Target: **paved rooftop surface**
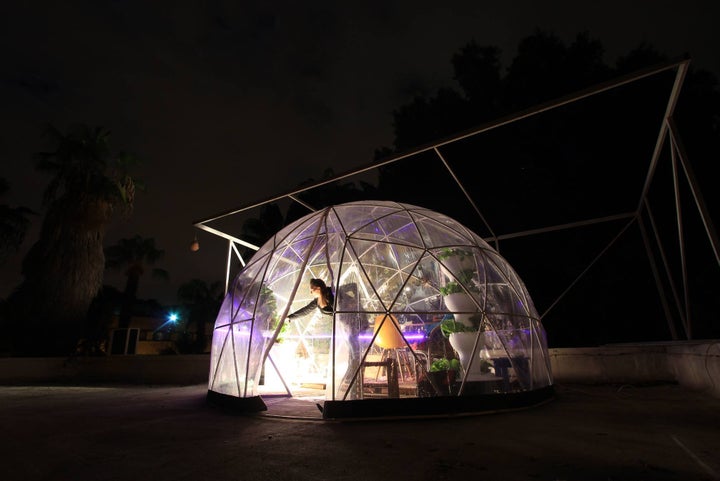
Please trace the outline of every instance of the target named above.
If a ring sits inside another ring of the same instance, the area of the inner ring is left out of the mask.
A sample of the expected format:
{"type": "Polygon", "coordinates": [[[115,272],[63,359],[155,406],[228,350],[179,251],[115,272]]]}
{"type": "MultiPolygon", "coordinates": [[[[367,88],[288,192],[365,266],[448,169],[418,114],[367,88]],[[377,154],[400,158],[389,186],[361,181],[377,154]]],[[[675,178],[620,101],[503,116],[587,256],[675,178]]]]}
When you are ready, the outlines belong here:
{"type": "Polygon", "coordinates": [[[259,415],[238,415],[207,405],[205,384],[179,387],[155,386],[102,386],[88,387],[42,386],[0,387],[0,477],[3,481],[60,480],[274,480],[553,480],[720,480],[720,399],[675,385],[557,385],[555,400],[524,410],[447,418],[368,421],[323,421],[316,405],[323,400],[306,393],[293,399],[267,398],[268,411],[259,415]]]}

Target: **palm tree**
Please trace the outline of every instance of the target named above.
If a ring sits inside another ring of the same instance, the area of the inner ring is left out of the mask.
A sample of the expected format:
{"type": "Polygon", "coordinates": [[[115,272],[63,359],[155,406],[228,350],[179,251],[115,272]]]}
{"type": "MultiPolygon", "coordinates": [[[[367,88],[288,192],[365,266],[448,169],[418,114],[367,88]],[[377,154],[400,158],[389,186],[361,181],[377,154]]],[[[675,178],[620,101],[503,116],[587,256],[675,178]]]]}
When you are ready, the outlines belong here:
{"type": "Polygon", "coordinates": [[[131,213],[137,184],[128,172],[135,161],[134,157],[123,152],[113,153],[109,146],[110,132],[103,128],[80,125],[63,134],[52,126],[46,131],[56,150],[37,154],[37,168],[53,175],[44,193],[44,205],[47,209],[38,240],[31,248],[23,262],[22,273],[25,279],[9,299],[9,317],[14,329],[14,352],[18,354],[63,355],[71,351],[80,336],[89,306],[102,287],[105,262],[103,242],[107,225],[116,212],[131,213]]]}
{"type": "MultiPolygon", "coordinates": [[[[122,239],[115,245],[105,249],[106,264],[108,268],[119,269],[124,269],[127,279],[120,312],[119,323],[120,329],[129,327],[138,290],[140,277],[144,274],[146,265],[152,265],[164,256],[164,251],[157,248],[153,238],[144,239],[139,234],[134,237],[127,239],[122,239]]],[[[153,277],[168,280],[169,276],[166,270],[154,268],[152,272],[153,277]]]]}
{"type": "MultiPolygon", "coordinates": [[[[3,203],[0,207],[0,266],[7,259],[11,252],[15,251],[19,248],[23,241],[30,221],[28,215],[35,214],[32,210],[24,207],[11,207],[3,203]]],[[[9,189],[9,185],[5,178],[0,178],[0,196],[5,195],[9,189]]]]}
{"type": "Polygon", "coordinates": [[[207,323],[212,323],[217,315],[219,311],[223,298],[222,284],[218,281],[209,284],[199,279],[194,279],[180,286],[178,290],[178,298],[183,304],[188,317],[188,324],[195,324],[196,337],[192,346],[192,351],[196,353],[202,353],[205,351],[206,343],[205,327],[207,323]]]}

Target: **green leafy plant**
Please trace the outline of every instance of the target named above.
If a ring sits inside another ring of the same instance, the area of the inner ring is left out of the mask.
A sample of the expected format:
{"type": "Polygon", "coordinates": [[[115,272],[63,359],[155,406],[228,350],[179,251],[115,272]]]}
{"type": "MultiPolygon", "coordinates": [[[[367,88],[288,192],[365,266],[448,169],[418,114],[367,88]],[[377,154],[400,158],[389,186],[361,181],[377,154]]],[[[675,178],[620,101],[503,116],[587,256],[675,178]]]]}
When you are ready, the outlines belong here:
{"type": "Polygon", "coordinates": [[[450,281],[439,289],[441,294],[445,296],[455,293],[465,292],[462,287],[458,282],[454,281],[450,281]]]}
{"type": "MultiPolygon", "coordinates": [[[[289,327],[289,323],[288,322],[284,322],[277,337],[275,342],[278,343],[282,342],[284,339],[284,334],[286,334],[289,327]]],[[[277,319],[273,324],[273,332],[277,325],[277,319]]]]}
{"type": "MultiPolygon", "coordinates": [[[[274,332],[277,327],[280,320],[277,315],[277,303],[272,289],[264,284],[261,287],[259,298],[259,309],[262,309],[263,315],[270,319],[269,325],[272,332],[274,332]]],[[[283,341],[283,334],[285,334],[288,328],[288,324],[286,321],[281,328],[279,334],[275,341],[278,343],[283,341]]]]}
{"type": "MultiPolygon", "coordinates": [[[[440,293],[444,296],[455,293],[465,293],[463,292],[479,293],[480,291],[475,282],[476,270],[474,266],[458,270],[454,270],[447,264],[444,269],[451,272],[453,277],[443,286],[440,287],[440,293]]],[[[474,257],[471,251],[455,248],[444,248],[438,255],[439,260],[446,260],[456,256],[461,267],[466,259],[474,260],[474,257]]]]}
{"type": "Polygon", "coordinates": [[[449,370],[460,371],[461,367],[459,360],[455,358],[449,359],[444,357],[434,359],[430,367],[430,372],[449,371],[449,370]]]}
{"type": "Polygon", "coordinates": [[[493,363],[485,359],[481,359],[480,362],[481,363],[480,367],[480,371],[483,373],[487,373],[491,372],[491,368],[493,367],[493,363]]]}
{"type": "Polygon", "coordinates": [[[461,261],[469,257],[473,257],[473,253],[470,251],[458,248],[451,248],[443,248],[438,255],[438,259],[443,260],[454,256],[458,256],[461,261]]]}
{"type": "Polygon", "coordinates": [[[469,318],[472,326],[468,326],[460,322],[456,321],[454,317],[450,316],[440,321],[440,332],[446,337],[450,337],[450,334],[457,332],[476,332],[483,327],[482,314],[477,314],[469,318]]]}
{"type": "Polygon", "coordinates": [[[273,290],[263,283],[261,286],[259,298],[259,304],[262,308],[271,318],[275,318],[277,313],[277,305],[273,290]]]}
{"type": "Polygon", "coordinates": [[[460,322],[456,321],[454,317],[450,316],[451,317],[447,317],[440,322],[440,329],[444,337],[448,338],[452,333],[461,332],[472,332],[477,331],[477,328],[470,327],[460,322]]]}

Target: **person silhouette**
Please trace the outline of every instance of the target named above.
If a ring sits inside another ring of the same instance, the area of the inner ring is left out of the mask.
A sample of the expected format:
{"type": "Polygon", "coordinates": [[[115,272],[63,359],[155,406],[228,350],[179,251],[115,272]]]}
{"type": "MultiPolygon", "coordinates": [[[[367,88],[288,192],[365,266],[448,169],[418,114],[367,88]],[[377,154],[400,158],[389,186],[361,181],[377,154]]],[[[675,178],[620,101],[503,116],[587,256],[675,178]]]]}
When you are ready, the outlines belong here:
{"type": "Polygon", "coordinates": [[[313,278],[310,281],[310,291],[314,298],[312,301],[305,306],[291,313],[287,316],[288,322],[292,319],[302,317],[308,315],[317,309],[324,315],[332,315],[333,313],[334,296],[331,289],[327,287],[323,279],[313,278]]]}

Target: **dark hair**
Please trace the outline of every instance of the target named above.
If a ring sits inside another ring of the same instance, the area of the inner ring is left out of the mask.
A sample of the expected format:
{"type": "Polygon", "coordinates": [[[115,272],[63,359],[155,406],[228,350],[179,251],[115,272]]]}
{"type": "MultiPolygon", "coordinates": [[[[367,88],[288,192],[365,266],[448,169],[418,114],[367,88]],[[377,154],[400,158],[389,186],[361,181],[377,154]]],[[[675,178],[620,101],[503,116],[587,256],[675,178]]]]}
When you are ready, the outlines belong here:
{"type": "Polygon", "coordinates": [[[322,279],[316,278],[312,278],[310,281],[310,286],[314,288],[321,288],[321,294],[326,302],[329,304],[332,304],[334,300],[333,296],[332,291],[325,283],[322,279]]]}

